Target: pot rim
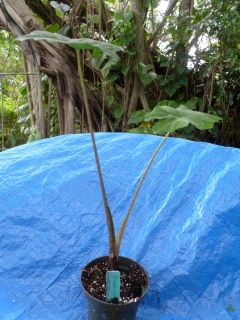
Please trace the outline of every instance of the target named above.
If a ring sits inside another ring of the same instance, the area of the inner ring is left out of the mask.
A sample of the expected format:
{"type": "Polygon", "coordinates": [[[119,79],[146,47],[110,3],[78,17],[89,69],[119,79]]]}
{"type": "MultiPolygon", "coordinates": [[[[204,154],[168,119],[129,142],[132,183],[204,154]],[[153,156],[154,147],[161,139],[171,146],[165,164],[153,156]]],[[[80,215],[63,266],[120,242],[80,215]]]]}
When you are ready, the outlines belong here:
{"type": "Polygon", "coordinates": [[[80,276],[80,280],[81,286],[85,294],[92,299],[97,302],[101,303],[105,305],[110,305],[114,306],[115,305],[119,307],[120,306],[128,306],[132,305],[137,304],[144,298],[150,286],[150,280],[148,272],[146,272],[145,268],[140,264],[136,261],[127,257],[123,256],[119,256],[119,258],[122,258],[130,261],[134,263],[135,263],[142,268],[146,276],[146,280],[147,278],[145,289],[141,297],[135,302],[130,302],[125,304],[123,303],[115,304],[100,300],[92,296],[84,287],[82,283],[82,273],[85,268],[89,265],[93,263],[95,260],[106,259],[109,257],[107,256],[101,256],[99,257],[94,259],[87,263],[84,268],[81,269],[80,276]]]}

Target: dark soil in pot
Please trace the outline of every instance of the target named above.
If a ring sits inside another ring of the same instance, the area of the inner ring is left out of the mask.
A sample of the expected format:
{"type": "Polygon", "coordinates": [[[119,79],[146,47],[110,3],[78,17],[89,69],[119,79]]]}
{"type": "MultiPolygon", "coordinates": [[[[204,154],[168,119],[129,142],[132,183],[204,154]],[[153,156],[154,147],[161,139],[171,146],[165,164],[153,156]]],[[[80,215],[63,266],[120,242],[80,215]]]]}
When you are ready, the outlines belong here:
{"type": "MultiPolygon", "coordinates": [[[[121,263],[121,258],[118,269],[120,272],[121,289],[120,296],[120,304],[125,304],[133,302],[137,302],[142,296],[144,287],[148,286],[148,278],[145,272],[141,266],[133,261],[129,260],[130,262],[127,266],[121,263]]],[[[109,265],[108,258],[103,259],[95,260],[95,263],[87,265],[82,271],[81,277],[81,281],[84,288],[90,295],[99,300],[106,302],[106,272],[111,270],[109,265]]]]}

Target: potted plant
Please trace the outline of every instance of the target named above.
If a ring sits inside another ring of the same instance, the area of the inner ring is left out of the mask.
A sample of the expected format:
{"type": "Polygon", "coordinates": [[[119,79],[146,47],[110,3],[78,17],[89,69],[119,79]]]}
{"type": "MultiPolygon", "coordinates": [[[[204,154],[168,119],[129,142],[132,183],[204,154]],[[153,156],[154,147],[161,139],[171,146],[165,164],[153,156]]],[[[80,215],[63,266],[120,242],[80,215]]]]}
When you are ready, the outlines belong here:
{"type": "MultiPolygon", "coordinates": [[[[150,160],[139,182],[128,209],[117,234],[115,232],[113,218],[108,203],[99,158],[95,141],[91,116],[80,57],[80,50],[87,49],[92,50],[96,50],[102,54],[100,61],[105,63],[102,70],[107,73],[112,66],[119,61],[118,53],[122,48],[108,43],[91,39],[71,39],[64,36],[43,31],[36,31],[27,35],[17,38],[21,41],[26,40],[36,40],[62,43],[68,45],[76,50],[79,78],[81,86],[93,148],[104,206],[108,230],[109,246],[109,255],[97,258],[89,263],[81,272],[81,284],[88,300],[89,310],[88,319],[93,320],[134,320],[136,316],[138,304],[142,300],[148,289],[149,285],[149,279],[147,274],[141,265],[131,259],[120,256],[121,240],[134,204],[138,194],[151,165],[169,134],[177,129],[185,127],[190,123],[199,129],[209,129],[213,127],[214,123],[220,121],[219,117],[190,110],[185,106],[181,105],[175,108],[167,106],[157,105],[152,111],[146,112],[135,112],[130,119],[130,123],[138,123],[144,121],[160,120],[163,125],[164,131],[167,131],[166,135],[161,140],[150,160]]],[[[159,126],[158,121],[155,125],[159,126]]]]}

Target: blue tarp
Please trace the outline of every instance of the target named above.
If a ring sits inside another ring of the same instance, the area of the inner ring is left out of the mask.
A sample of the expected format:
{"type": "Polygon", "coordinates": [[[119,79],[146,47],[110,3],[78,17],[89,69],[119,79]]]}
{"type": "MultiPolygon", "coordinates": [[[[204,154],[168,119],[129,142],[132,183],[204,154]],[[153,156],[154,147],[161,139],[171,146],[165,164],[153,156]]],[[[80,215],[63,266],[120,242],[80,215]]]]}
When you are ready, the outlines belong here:
{"type": "MultiPolygon", "coordinates": [[[[169,138],[155,160],[140,192],[123,239],[121,255],[130,257],[140,262],[148,270],[151,280],[151,288],[138,312],[138,320],[217,320],[240,319],[240,150],[178,139],[169,138]]],[[[90,135],[67,135],[39,141],[0,153],[0,320],[87,320],[86,304],[79,282],[79,271],[88,262],[96,257],[108,254],[107,235],[104,212],[91,143],[90,135]]],[[[117,228],[126,211],[137,184],[149,159],[160,140],[158,136],[126,134],[97,134],[96,138],[108,197],[117,228]]]]}

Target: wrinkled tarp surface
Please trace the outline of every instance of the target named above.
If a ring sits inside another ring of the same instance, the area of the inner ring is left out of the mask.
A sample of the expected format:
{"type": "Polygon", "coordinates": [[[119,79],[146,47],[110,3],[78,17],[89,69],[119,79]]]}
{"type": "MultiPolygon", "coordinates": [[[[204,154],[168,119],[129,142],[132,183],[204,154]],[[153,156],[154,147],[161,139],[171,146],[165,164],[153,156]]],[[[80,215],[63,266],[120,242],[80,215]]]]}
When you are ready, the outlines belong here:
{"type": "MultiPolygon", "coordinates": [[[[138,313],[138,320],[217,320],[240,319],[240,193],[239,189],[240,173],[240,150],[178,139],[169,138],[155,160],[141,190],[124,236],[121,253],[138,261],[148,270],[151,280],[151,288],[138,313]]],[[[104,212],[91,143],[89,135],[67,135],[39,141],[0,153],[0,310],[0,320],[87,320],[86,304],[79,282],[79,271],[88,262],[96,257],[108,254],[107,235],[104,212]]],[[[149,159],[161,138],[156,136],[128,134],[97,134],[96,138],[108,197],[117,228],[126,211],[137,184],[149,159]]]]}

